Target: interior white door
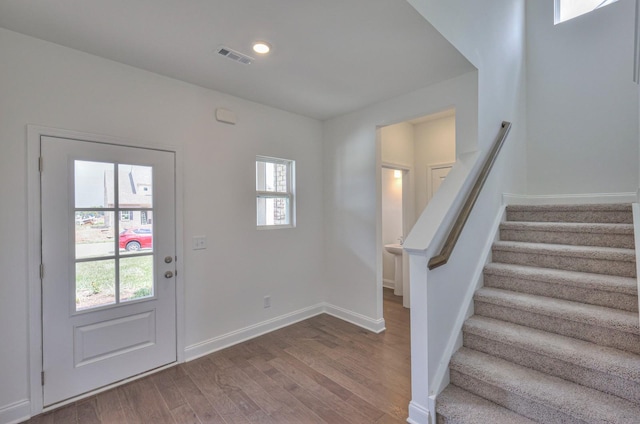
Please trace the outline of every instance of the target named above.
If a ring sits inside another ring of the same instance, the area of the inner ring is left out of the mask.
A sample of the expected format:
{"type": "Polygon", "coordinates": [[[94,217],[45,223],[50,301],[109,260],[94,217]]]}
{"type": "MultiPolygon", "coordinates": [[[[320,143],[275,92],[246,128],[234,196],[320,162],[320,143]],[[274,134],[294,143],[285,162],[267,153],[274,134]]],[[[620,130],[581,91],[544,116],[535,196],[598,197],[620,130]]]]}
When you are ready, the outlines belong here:
{"type": "Polygon", "coordinates": [[[42,167],[41,171],[42,263],[44,405],[48,406],[132,376],[176,361],[175,220],[175,156],[173,152],[127,147],[109,144],[49,137],[41,137],[42,167]]]}
{"type": "Polygon", "coordinates": [[[447,164],[445,165],[441,165],[429,166],[429,170],[428,174],[430,178],[430,184],[428,181],[428,191],[427,200],[430,201],[433,196],[437,191],[444,180],[450,171],[453,165],[451,164],[447,164]]]}

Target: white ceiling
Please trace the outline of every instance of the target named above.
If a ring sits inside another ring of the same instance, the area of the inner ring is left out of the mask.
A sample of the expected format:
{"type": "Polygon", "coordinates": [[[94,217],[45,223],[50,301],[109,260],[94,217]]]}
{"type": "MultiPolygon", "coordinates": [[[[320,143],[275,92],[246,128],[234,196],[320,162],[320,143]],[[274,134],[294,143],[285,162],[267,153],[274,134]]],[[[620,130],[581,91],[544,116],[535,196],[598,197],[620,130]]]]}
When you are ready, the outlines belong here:
{"type": "Polygon", "coordinates": [[[278,108],[323,120],[466,73],[474,68],[405,0],[81,0],[0,0],[0,26],[12,30],[153,72],[278,108]],[[256,58],[252,65],[241,65],[215,53],[221,44],[256,58]],[[273,44],[272,54],[261,58],[251,51],[252,42],[261,39],[273,44]]]}

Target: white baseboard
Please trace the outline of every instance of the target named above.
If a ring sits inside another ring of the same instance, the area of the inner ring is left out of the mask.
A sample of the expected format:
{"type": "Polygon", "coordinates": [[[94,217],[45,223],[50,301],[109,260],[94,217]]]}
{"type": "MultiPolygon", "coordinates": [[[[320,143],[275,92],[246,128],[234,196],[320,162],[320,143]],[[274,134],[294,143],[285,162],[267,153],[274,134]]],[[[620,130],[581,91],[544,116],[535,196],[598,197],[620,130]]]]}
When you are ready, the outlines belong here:
{"type": "Polygon", "coordinates": [[[324,302],[316,305],[309,307],[246,327],[219,336],[193,345],[185,347],[185,361],[190,361],[200,357],[248,340],[320,314],[324,312],[324,302]]]}
{"type": "Polygon", "coordinates": [[[319,314],[326,313],[378,334],[385,330],[385,325],[384,319],[375,320],[360,314],[323,302],[313,306],[305,308],[265,321],[233,331],[211,339],[185,347],[185,361],[190,361],[206,355],[279,329],[310,318],[319,314]]]}
{"type": "Polygon", "coordinates": [[[630,192],[625,192],[621,193],[599,193],[577,194],[532,195],[526,195],[506,193],[503,194],[503,204],[508,205],[512,204],[527,205],[573,204],[587,204],[592,203],[596,204],[625,203],[632,203],[638,201],[638,193],[630,192]]]}
{"type": "Polygon", "coordinates": [[[30,404],[29,400],[22,400],[6,406],[0,407],[0,424],[12,424],[19,423],[23,421],[28,420],[31,416],[30,404]]]}
{"type": "Polygon", "coordinates": [[[383,279],[383,287],[393,289],[395,289],[395,280],[385,279],[383,279]]]}
{"type": "Polygon", "coordinates": [[[385,320],[382,318],[376,320],[360,314],[331,304],[325,303],[325,308],[324,312],[328,314],[368,330],[375,333],[380,333],[385,330],[385,320]]]}
{"type": "Polygon", "coordinates": [[[409,405],[409,416],[406,421],[411,424],[430,424],[430,414],[428,409],[421,405],[411,401],[409,405]]]}

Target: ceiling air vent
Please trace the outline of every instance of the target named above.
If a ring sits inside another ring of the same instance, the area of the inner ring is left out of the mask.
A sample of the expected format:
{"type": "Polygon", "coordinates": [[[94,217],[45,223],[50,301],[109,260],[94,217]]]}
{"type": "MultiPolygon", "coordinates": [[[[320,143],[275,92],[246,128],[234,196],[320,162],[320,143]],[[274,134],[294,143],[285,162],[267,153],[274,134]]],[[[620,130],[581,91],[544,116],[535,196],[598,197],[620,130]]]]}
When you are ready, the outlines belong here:
{"type": "Polygon", "coordinates": [[[231,49],[227,47],[222,46],[217,49],[217,53],[227,58],[235,61],[240,63],[248,65],[252,63],[254,59],[246,55],[231,49]]]}

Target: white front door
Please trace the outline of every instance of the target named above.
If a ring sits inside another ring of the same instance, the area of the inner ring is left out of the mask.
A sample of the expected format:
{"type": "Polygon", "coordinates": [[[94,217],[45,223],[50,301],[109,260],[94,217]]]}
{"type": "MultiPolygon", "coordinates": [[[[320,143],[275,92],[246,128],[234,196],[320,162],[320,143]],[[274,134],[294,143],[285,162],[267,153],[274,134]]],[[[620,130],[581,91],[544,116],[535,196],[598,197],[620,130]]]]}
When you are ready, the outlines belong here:
{"type": "Polygon", "coordinates": [[[42,169],[41,174],[42,264],[44,405],[48,406],[132,376],[176,361],[175,218],[175,158],[173,152],[137,148],[43,136],[41,140],[42,169]]]}

